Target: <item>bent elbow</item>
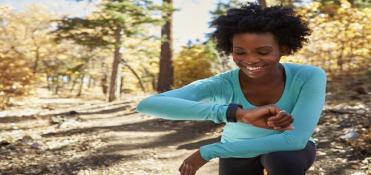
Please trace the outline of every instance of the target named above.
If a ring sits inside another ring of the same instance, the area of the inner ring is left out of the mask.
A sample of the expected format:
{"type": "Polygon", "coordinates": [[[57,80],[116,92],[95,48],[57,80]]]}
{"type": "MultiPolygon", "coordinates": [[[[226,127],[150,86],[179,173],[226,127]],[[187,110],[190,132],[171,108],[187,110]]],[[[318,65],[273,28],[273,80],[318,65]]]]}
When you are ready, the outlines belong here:
{"type": "Polygon", "coordinates": [[[286,136],[288,144],[289,150],[295,151],[296,150],[301,150],[305,148],[308,141],[308,139],[295,138],[288,136],[286,136]]]}
{"type": "Polygon", "coordinates": [[[148,102],[152,96],[148,97],[147,97],[139,101],[139,102],[136,107],[135,111],[138,112],[144,112],[146,107],[146,104],[148,104],[148,102]]]}
{"type": "Polygon", "coordinates": [[[293,143],[293,149],[296,150],[301,150],[305,148],[307,142],[302,141],[298,141],[295,143],[293,143]]]}
{"type": "Polygon", "coordinates": [[[142,111],[142,106],[141,102],[143,101],[140,101],[137,105],[135,109],[136,112],[142,112],[141,109],[142,111]]]}

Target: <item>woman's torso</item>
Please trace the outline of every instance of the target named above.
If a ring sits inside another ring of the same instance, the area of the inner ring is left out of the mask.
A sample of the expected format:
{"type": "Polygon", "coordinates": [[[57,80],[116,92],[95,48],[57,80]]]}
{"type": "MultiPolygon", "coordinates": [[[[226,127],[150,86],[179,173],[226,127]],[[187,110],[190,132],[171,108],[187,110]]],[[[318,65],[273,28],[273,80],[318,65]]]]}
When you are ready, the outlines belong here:
{"type": "MultiPolygon", "coordinates": [[[[283,64],[285,76],[285,85],[280,96],[276,101],[275,105],[284,110],[291,113],[300,92],[300,88],[301,88],[305,81],[305,75],[311,70],[306,68],[311,66],[295,64],[285,63],[283,64]]],[[[227,123],[224,127],[221,140],[222,143],[243,140],[250,138],[254,138],[261,137],[282,132],[268,129],[258,128],[248,124],[242,123],[227,123]]],[[[230,103],[237,103],[242,105],[244,109],[249,109],[257,107],[246,98],[241,87],[239,76],[239,68],[236,68],[224,73],[220,74],[228,83],[222,88],[227,88],[227,94],[224,94],[224,97],[217,98],[219,102],[230,103]]],[[[293,116],[294,118],[300,116],[293,116]]]]}

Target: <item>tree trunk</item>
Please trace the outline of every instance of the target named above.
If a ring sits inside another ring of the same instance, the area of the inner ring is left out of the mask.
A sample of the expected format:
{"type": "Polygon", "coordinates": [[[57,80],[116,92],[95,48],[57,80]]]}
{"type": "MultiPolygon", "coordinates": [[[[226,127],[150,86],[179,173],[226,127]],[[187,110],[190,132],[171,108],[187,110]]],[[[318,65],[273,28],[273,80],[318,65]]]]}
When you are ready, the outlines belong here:
{"type": "Polygon", "coordinates": [[[121,46],[122,28],[118,26],[116,30],[115,31],[115,37],[114,35],[115,41],[114,56],[113,58],[111,75],[110,80],[108,96],[107,101],[110,102],[114,101],[119,95],[120,90],[119,86],[120,76],[119,77],[121,54],[120,52],[121,46]]]}
{"type": "Polygon", "coordinates": [[[47,88],[50,92],[52,89],[52,84],[50,78],[51,77],[48,73],[46,76],[47,88]]]}
{"type": "Polygon", "coordinates": [[[107,78],[108,78],[107,74],[104,73],[104,74],[101,79],[101,85],[103,94],[106,95],[107,93],[107,88],[108,90],[107,83],[107,78]]]}
{"type": "Polygon", "coordinates": [[[36,52],[34,64],[32,70],[33,68],[33,73],[35,74],[37,72],[39,59],[40,59],[40,54],[39,47],[36,47],[35,53],[36,52]]]}
{"type": "Polygon", "coordinates": [[[80,97],[82,93],[83,86],[84,82],[84,74],[82,74],[80,78],[80,83],[79,87],[78,92],[76,95],[76,97],[80,97]]]}
{"type": "Polygon", "coordinates": [[[70,87],[70,92],[72,92],[73,91],[76,84],[78,80],[81,76],[80,74],[79,76],[75,78],[72,82],[71,89],[70,87]]]}
{"type": "Polygon", "coordinates": [[[122,61],[127,68],[131,71],[138,80],[140,86],[143,92],[145,92],[145,88],[142,80],[136,71],[135,71],[123,58],[122,61]]]}
{"type": "Polygon", "coordinates": [[[90,89],[91,88],[93,83],[93,80],[90,74],[88,77],[88,87],[86,88],[90,89]]]}
{"type": "Polygon", "coordinates": [[[54,95],[58,95],[59,91],[59,87],[60,89],[59,84],[59,75],[53,75],[52,80],[53,94],[54,95]]]}
{"type": "MultiPolygon", "coordinates": [[[[157,90],[158,92],[162,92],[170,90],[171,86],[173,83],[173,68],[172,59],[173,55],[172,50],[172,12],[167,13],[163,14],[168,20],[162,28],[161,33],[162,38],[164,39],[161,44],[160,68],[159,72],[159,76],[157,90]]],[[[163,2],[168,3],[172,6],[172,0],[163,0],[163,2]]]]}
{"type": "Polygon", "coordinates": [[[265,0],[258,0],[259,5],[261,5],[263,7],[267,7],[267,5],[265,0]]]}

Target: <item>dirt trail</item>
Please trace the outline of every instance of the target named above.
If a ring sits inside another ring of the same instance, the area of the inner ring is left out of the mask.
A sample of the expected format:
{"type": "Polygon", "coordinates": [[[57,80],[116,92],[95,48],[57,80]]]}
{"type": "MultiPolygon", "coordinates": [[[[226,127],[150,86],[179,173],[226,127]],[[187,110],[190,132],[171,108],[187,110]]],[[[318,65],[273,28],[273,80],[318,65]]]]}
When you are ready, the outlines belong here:
{"type": "MultiPolygon", "coordinates": [[[[0,175],[11,174],[90,174],[151,175],[172,175],[179,174],[177,170],[183,160],[201,146],[209,143],[218,142],[223,126],[208,122],[170,121],[155,118],[134,112],[138,101],[147,95],[128,96],[129,101],[118,101],[110,104],[99,100],[87,100],[68,98],[40,98],[28,106],[21,106],[0,113],[0,175]],[[26,109],[34,109],[26,114],[26,109]]],[[[356,106],[345,108],[340,104],[328,105],[323,115],[315,136],[318,146],[318,157],[313,167],[309,171],[308,175],[325,174],[347,175],[352,174],[368,174],[370,159],[370,121],[369,104],[361,102],[356,106]],[[347,140],[344,135],[350,133],[349,128],[357,134],[356,138],[347,140]]],[[[218,171],[218,161],[216,158],[201,168],[197,174],[202,175],[216,175],[218,171]]]]}

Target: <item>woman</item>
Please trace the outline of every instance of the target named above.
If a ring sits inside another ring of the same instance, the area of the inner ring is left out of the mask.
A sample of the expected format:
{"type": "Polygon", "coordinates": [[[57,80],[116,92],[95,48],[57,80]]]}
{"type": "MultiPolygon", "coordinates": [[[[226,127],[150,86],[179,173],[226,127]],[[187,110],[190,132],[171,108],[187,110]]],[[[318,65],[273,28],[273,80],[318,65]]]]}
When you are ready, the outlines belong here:
{"type": "Polygon", "coordinates": [[[216,29],[213,35],[217,43],[217,49],[224,54],[231,55],[238,68],[227,71],[205,79],[195,81],[181,88],[158,94],[142,100],[137,107],[137,111],[171,120],[211,120],[217,123],[226,122],[220,142],[203,146],[184,161],[179,169],[182,175],[188,175],[195,174],[197,170],[210,160],[214,158],[219,158],[219,175],[261,175],[265,167],[270,175],[296,175],[305,174],[314,161],[316,148],[312,135],[319,119],[325,100],[326,75],[322,69],[314,66],[286,63],[281,65],[280,60],[282,56],[291,54],[301,48],[310,32],[306,24],[289,8],[279,6],[263,8],[258,5],[250,3],[239,8],[231,8],[227,13],[214,20],[212,24],[216,29]]]}

